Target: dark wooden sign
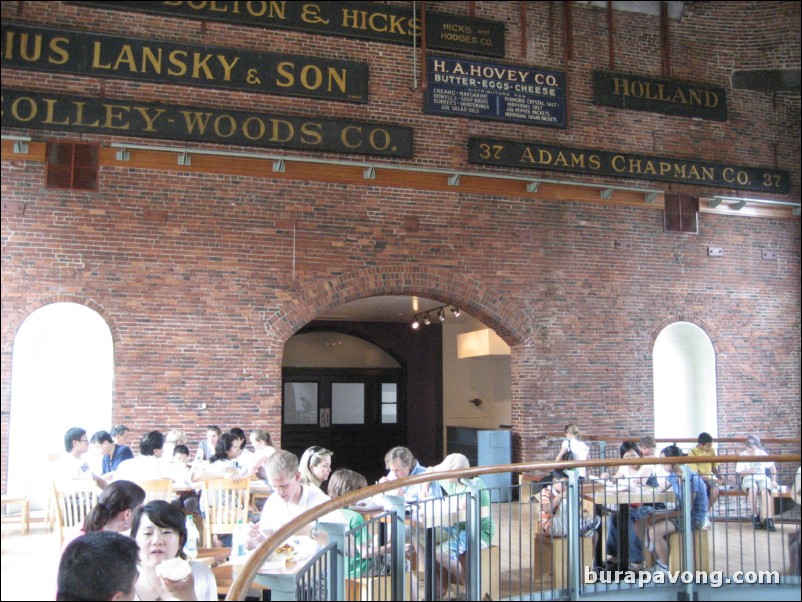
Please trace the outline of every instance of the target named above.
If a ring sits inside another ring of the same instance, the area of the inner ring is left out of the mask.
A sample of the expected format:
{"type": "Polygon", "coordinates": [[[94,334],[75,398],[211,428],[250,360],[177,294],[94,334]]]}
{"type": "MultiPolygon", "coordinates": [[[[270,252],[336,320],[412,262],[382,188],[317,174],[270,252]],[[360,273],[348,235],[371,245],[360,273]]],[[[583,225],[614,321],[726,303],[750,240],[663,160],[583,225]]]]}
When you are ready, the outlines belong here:
{"type": "Polygon", "coordinates": [[[554,127],[565,127],[565,79],[563,73],[524,66],[496,64],[461,60],[439,56],[429,56],[427,66],[426,113],[514,122],[554,127]]]}
{"type": "Polygon", "coordinates": [[[727,121],[727,109],[726,92],[724,88],[677,80],[650,78],[626,74],[598,71],[593,72],[593,82],[594,104],[687,117],[694,117],[722,121],[727,121]]]}
{"type": "Polygon", "coordinates": [[[94,98],[18,90],[5,88],[2,94],[2,127],[45,129],[212,143],[408,158],[412,157],[412,129],[393,125],[325,119],[290,117],[272,114],[201,107],[94,98]]]}
{"type": "MultiPolygon", "coordinates": [[[[167,16],[233,23],[241,25],[283,29],[409,45],[420,38],[421,21],[411,8],[380,3],[323,1],[315,2],[249,2],[227,1],[200,2],[164,1],[131,1],[122,0],[113,2],[101,1],[78,1],[69,3],[104,9],[147,12],[167,16]]],[[[504,23],[471,17],[427,12],[427,47],[434,49],[463,52],[486,56],[504,57],[504,23]]]]}
{"type": "Polygon", "coordinates": [[[788,193],[790,189],[790,172],[771,169],[737,166],[701,161],[622,153],[484,138],[469,138],[469,162],[479,164],[500,165],[518,168],[544,170],[555,170],[568,172],[662,181],[774,193],[788,193]]]}
{"type": "Polygon", "coordinates": [[[364,103],[368,101],[368,63],[273,53],[258,53],[218,47],[183,44],[56,29],[51,29],[4,23],[2,27],[2,66],[40,71],[237,90],[257,93],[309,97],[364,103]]]}

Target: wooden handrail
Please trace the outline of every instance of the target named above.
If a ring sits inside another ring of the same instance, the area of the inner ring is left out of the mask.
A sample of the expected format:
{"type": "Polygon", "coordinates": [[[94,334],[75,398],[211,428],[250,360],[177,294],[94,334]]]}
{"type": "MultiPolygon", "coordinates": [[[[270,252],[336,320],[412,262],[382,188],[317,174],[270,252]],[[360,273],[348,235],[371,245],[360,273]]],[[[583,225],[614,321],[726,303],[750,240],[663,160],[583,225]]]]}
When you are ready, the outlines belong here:
{"type": "MultiPolygon", "coordinates": [[[[638,441],[641,437],[629,437],[583,434],[581,440],[585,442],[592,442],[599,441],[620,443],[624,441],[638,441]]],[[[777,443],[798,444],[802,443],[802,438],[796,437],[780,438],[761,437],[761,444],[773,443],[777,443]]],[[[694,443],[698,442],[698,437],[679,437],[675,438],[655,438],[656,443],[671,443],[675,442],[694,443]]],[[[747,437],[719,437],[713,438],[713,443],[746,443],[747,437]]],[[[545,436],[550,439],[565,439],[564,433],[550,433],[545,436]]]]}
{"type": "MultiPolygon", "coordinates": [[[[472,477],[488,474],[510,472],[516,473],[587,467],[616,467],[621,465],[666,464],[676,464],[697,463],[699,458],[690,457],[660,458],[643,458],[627,459],[625,463],[620,459],[614,459],[560,462],[531,462],[472,468],[447,472],[431,472],[370,486],[344,495],[308,510],[273,533],[250,556],[237,575],[227,595],[225,600],[244,600],[252,582],[265,559],[287,539],[304,526],[332,512],[353,504],[363,499],[403,487],[439,480],[467,477],[472,477]]],[[[738,462],[754,458],[762,462],[794,462],[799,464],[802,457],[798,454],[757,456],[725,455],[716,457],[717,462],[738,462]]]]}

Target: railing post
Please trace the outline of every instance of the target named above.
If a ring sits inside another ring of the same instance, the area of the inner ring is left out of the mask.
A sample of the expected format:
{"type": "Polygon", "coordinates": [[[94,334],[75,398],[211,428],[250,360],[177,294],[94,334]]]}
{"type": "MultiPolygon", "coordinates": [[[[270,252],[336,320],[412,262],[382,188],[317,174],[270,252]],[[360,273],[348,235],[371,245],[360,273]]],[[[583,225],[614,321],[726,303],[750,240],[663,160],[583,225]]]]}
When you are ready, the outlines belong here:
{"type": "Polygon", "coordinates": [[[390,526],[390,533],[392,548],[392,553],[391,557],[393,565],[392,572],[392,600],[409,600],[410,592],[405,591],[406,586],[405,569],[406,562],[405,551],[406,544],[405,517],[405,501],[403,496],[383,495],[385,509],[392,512],[392,522],[390,526]]]}
{"type": "Polygon", "coordinates": [[[327,599],[336,600],[344,598],[345,588],[345,533],[347,529],[347,525],[339,523],[330,523],[320,522],[318,524],[319,528],[327,533],[329,544],[334,544],[333,552],[330,556],[331,560],[331,564],[330,569],[325,576],[326,582],[326,591],[329,595],[327,599]]]}
{"type": "MultiPolygon", "coordinates": [[[[694,542],[691,519],[693,502],[692,491],[692,476],[694,473],[686,463],[681,466],[683,476],[682,485],[682,523],[683,527],[682,540],[684,561],[680,568],[687,571],[694,572],[694,560],[693,556],[694,542]]],[[[686,600],[694,600],[694,579],[689,579],[686,584],[685,589],[686,600]]]]}
{"type": "Polygon", "coordinates": [[[467,552],[467,560],[469,581],[467,581],[466,600],[479,600],[481,570],[480,562],[481,558],[481,493],[479,489],[473,486],[470,480],[464,479],[462,481],[467,487],[468,494],[466,522],[468,547],[467,552]]]}
{"type": "Polygon", "coordinates": [[[580,543],[579,520],[580,498],[579,492],[578,469],[567,470],[568,476],[568,497],[567,501],[568,507],[568,563],[567,580],[569,588],[569,596],[571,600],[577,600],[579,593],[579,586],[581,577],[580,562],[581,547],[580,543]]]}

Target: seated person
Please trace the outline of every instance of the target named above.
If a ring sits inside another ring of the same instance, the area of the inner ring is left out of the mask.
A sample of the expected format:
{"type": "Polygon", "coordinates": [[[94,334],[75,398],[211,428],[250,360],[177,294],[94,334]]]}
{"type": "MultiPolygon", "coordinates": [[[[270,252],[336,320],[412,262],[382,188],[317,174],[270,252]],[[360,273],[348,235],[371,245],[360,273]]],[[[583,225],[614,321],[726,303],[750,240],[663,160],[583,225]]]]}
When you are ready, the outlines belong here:
{"type": "Polygon", "coordinates": [[[261,429],[257,429],[251,432],[250,439],[254,449],[254,458],[251,467],[251,476],[261,480],[267,485],[267,477],[265,469],[265,464],[270,457],[274,454],[276,450],[272,445],[271,439],[268,431],[261,429]]]}
{"type": "MultiPolygon", "coordinates": [[[[435,554],[435,563],[439,565],[438,578],[441,598],[446,598],[450,582],[459,585],[465,585],[466,576],[463,564],[468,545],[466,522],[460,522],[448,528],[447,538],[440,544],[444,553],[435,554]]],[[[490,494],[482,480],[477,478],[451,478],[439,481],[447,496],[465,494],[472,488],[479,490],[480,507],[486,515],[480,518],[480,547],[486,548],[491,546],[494,529],[494,522],[490,513],[490,494]]],[[[454,453],[448,455],[441,463],[428,469],[427,472],[449,472],[470,468],[468,458],[461,454],[454,453]]],[[[458,508],[463,509],[467,507],[467,495],[461,495],[458,508]]]]}
{"type": "MultiPolygon", "coordinates": [[[[649,539],[653,543],[656,557],[656,571],[668,572],[669,550],[668,538],[670,534],[679,530],[683,506],[687,501],[683,499],[682,480],[682,464],[665,464],[664,468],[668,474],[667,480],[674,493],[676,500],[676,509],[671,511],[663,511],[654,515],[653,522],[648,531],[649,539]]],[[[704,482],[698,474],[691,472],[691,530],[703,529],[707,516],[708,500],[704,482]]],[[[684,457],[683,451],[673,444],[662,451],[661,457],[684,457]]]]}
{"type": "MultiPolygon", "coordinates": [[[[774,507],[772,493],[775,488],[776,468],[773,462],[745,461],[736,463],[736,473],[741,479],[741,489],[747,493],[750,511],[753,516],[753,523],[756,530],[765,528],[770,531],[775,531],[776,527],[774,523],[774,507]]],[[[756,435],[748,435],[745,450],[738,455],[745,456],[766,456],[767,454],[761,445],[760,438],[756,435]]]]}
{"type": "Polygon", "coordinates": [[[98,502],[87,515],[84,522],[83,532],[87,533],[101,530],[118,532],[127,535],[130,530],[135,510],[145,502],[146,492],[138,485],[130,481],[118,480],[109,484],[98,497],[98,502]]]}
{"type": "MultiPolygon", "coordinates": [[[[389,569],[387,565],[386,554],[390,552],[392,547],[390,543],[380,545],[378,531],[373,538],[366,528],[358,529],[366,522],[362,514],[347,507],[340,510],[347,521],[349,530],[353,531],[353,549],[346,548],[345,552],[346,562],[346,577],[350,579],[388,574],[389,569]]],[[[363,475],[347,469],[339,469],[331,475],[328,491],[333,499],[354,491],[367,487],[367,481],[363,475]]]]}
{"type": "MultiPolygon", "coordinates": [[[[332,499],[318,488],[302,485],[298,457],[286,450],[278,450],[266,463],[267,478],[274,492],[267,500],[262,511],[259,522],[251,525],[247,544],[249,549],[254,549],[275,531],[306,511],[332,499]]],[[[338,510],[327,515],[320,520],[324,522],[346,523],[343,513],[338,510]]],[[[297,531],[296,534],[312,535],[312,525],[307,525],[304,529],[297,531]]]]}
{"type": "MultiPolygon", "coordinates": [[[[411,451],[407,447],[397,446],[388,451],[385,457],[385,465],[388,471],[388,475],[380,479],[377,483],[382,483],[416,475],[423,474],[427,470],[415,458],[411,451]]],[[[409,504],[428,497],[442,497],[442,492],[439,487],[431,488],[428,483],[423,484],[406,486],[398,489],[387,491],[388,495],[404,496],[405,502],[409,504]]]]}
{"type": "Polygon", "coordinates": [[[106,480],[92,472],[89,466],[83,457],[89,449],[89,440],[85,430],[79,427],[72,427],[65,433],[64,440],[66,455],[58,462],[54,476],[55,481],[68,481],[80,479],[94,480],[95,484],[102,489],[106,486],[106,480]]]}
{"type": "Polygon", "coordinates": [[[240,467],[236,461],[240,454],[240,441],[238,437],[230,433],[224,433],[218,439],[214,453],[211,457],[209,464],[202,464],[193,471],[192,480],[196,482],[216,478],[228,478],[237,483],[248,476],[248,471],[240,467]]]}
{"type": "Polygon", "coordinates": [[[190,561],[189,574],[184,579],[174,580],[160,575],[156,568],[164,562],[176,558],[187,560],[184,549],[187,539],[186,519],[180,508],[163,500],[154,500],[139,508],[134,515],[131,531],[131,536],[139,546],[139,577],[136,583],[136,595],[139,600],[196,600],[217,601],[217,583],[211,568],[202,562],[190,561]]]}
{"type": "Polygon", "coordinates": [[[138,569],[139,547],[133,539],[113,531],[96,531],[80,536],[69,543],[64,549],[58,567],[57,590],[56,601],[89,601],[134,600],[136,592],[135,588],[139,574],[138,569]]]}
{"type": "Polygon", "coordinates": [[[248,439],[245,434],[244,430],[238,427],[235,427],[230,429],[229,433],[235,436],[239,440],[240,444],[239,448],[240,450],[239,455],[235,461],[242,472],[250,477],[251,473],[251,468],[255,458],[254,452],[247,449],[248,439]]]}
{"type": "Polygon", "coordinates": [[[115,444],[110,433],[103,431],[99,431],[92,436],[91,442],[102,456],[102,475],[104,479],[110,480],[113,475],[111,475],[119,466],[123,461],[131,459],[135,456],[128,446],[115,444]]]}
{"type": "MultiPolygon", "coordinates": [[[[564,537],[568,535],[568,518],[567,503],[563,503],[567,496],[567,475],[561,471],[554,471],[551,484],[542,489],[540,495],[540,516],[542,532],[553,537],[564,537]]],[[[599,517],[593,516],[589,517],[581,516],[579,530],[581,536],[595,536],[601,521],[599,517]]]]}
{"type": "MultiPolygon", "coordinates": [[[[644,560],[642,541],[644,537],[646,525],[644,519],[655,510],[650,505],[631,504],[627,531],[629,535],[629,556],[631,565],[640,565],[644,560]]],[[[624,480],[629,489],[634,491],[647,486],[652,486],[654,482],[652,478],[653,469],[651,465],[622,465],[615,474],[611,476],[607,473],[602,473],[601,478],[619,479],[624,480]]],[[[612,561],[618,554],[618,513],[612,513],[608,520],[607,553],[612,561]]],[[[625,460],[643,457],[641,451],[636,442],[624,441],[619,449],[620,457],[625,460]]]]}
{"type": "Polygon", "coordinates": [[[300,460],[300,464],[301,480],[304,485],[317,487],[323,490],[323,484],[329,477],[331,470],[333,452],[320,446],[314,446],[305,450],[300,460]]]}
{"type": "Polygon", "coordinates": [[[114,474],[115,480],[126,480],[137,482],[167,478],[162,471],[161,461],[165,437],[160,431],[150,431],[144,435],[140,441],[140,455],[120,463],[114,474]]]}
{"type": "Polygon", "coordinates": [[[700,475],[704,481],[707,489],[709,504],[708,515],[711,512],[719,496],[719,485],[724,483],[718,468],[719,464],[712,459],[716,457],[716,452],[713,446],[713,438],[708,432],[703,432],[698,435],[697,446],[690,450],[688,455],[692,457],[703,458],[710,458],[706,461],[699,460],[696,464],[689,465],[691,469],[700,475]]]}
{"type": "Polygon", "coordinates": [[[195,460],[196,462],[209,461],[215,452],[217,443],[219,438],[222,433],[221,429],[215,425],[208,425],[206,433],[206,439],[200,442],[196,453],[195,460]]]}

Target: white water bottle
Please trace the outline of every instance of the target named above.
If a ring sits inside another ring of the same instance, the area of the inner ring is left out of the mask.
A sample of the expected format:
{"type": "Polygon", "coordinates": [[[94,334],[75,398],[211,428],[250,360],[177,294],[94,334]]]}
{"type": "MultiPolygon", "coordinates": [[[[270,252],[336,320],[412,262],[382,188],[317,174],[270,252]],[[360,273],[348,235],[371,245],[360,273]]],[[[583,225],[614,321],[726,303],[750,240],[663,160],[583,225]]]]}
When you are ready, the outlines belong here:
{"type": "Polygon", "coordinates": [[[247,551],[247,543],[249,531],[248,526],[241,518],[238,522],[233,534],[232,541],[232,557],[242,557],[246,555],[247,551]]]}
{"type": "Polygon", "coordinates": [[[186,515],[186,521],[187,539],[184,548],[184,552],[188,559],[195,559],[198,555],[198,550],[199,532],[193,520],[192,515],[186,515]]]}

